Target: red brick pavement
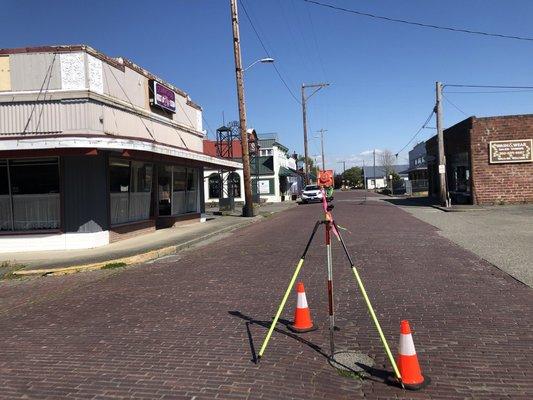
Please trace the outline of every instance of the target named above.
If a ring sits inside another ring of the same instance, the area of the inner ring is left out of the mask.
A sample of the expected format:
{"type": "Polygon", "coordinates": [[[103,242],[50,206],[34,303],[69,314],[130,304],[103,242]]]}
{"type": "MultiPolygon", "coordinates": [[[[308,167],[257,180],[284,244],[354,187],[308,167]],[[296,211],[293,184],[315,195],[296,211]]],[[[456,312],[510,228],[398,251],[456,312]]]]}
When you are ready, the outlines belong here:
{"type": "MultiPolygon", "coordinates": [[[[252,362],[252,345],[258,351],[266,331],[259,321],[267,321],[273,315],[315,219],[320,215],[320,205],[300,206],[238,231],[229,239],[149,265],[63,277],[0,283],[0,397],[8,399],[29,398],[49,399],[66,398],[92,399],[131,398],[209,399],[216,398],[308,399],[389,398],[439,399],[472,398],[503,399],[533,399],[532,291],[482,260],[439,236],[435,229],[391,205],[377,200],[358,205],[352,193],[337,194],[335,215],[339,223],[351,231],[343,233],[357,263],[384,330],[395,352],[399,331],[399,320],[409,318],[423,372],[432,377],[432,384],[422,392],[406,392],[381,382],[379,369],[391,370],[339,245],[334,246],[336,310],[341,331],[336,333],[337,348],[363,351],[376,359],[375,377],[362,383],[340,375],[328,365],[323,353],[328,351],[326,280],[322,234],[315,241],[301,275],[318,330],[298,337],[276,332],[259,366],[252,362]]],[[[284,316],[290,319],[296,299],[292,295],[284,316]]]]}

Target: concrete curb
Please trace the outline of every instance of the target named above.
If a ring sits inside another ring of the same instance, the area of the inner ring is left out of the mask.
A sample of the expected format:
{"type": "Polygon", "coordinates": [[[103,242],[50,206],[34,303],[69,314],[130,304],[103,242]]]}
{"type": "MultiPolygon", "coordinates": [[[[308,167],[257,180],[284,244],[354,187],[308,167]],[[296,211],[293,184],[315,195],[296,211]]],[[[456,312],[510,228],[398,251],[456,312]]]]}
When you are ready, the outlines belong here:
{"type": "Polygon", "coordinates": [[[67,267],[24,270],[13,271],[11,274],[18,277],[31,276],[57,276],[71,274],[81,272],[99,270],[109,264],[118,263],[129,265],[137,264],[157,259],[158,258],[174,254],[193,246],[196,244],[224,233],[228,233],[259,221],[264,218],[261,216],[256,216],[242,222],[216,230],[182,243],[130,256],[107,260],[96,263],[76,265],[67,267]]]}

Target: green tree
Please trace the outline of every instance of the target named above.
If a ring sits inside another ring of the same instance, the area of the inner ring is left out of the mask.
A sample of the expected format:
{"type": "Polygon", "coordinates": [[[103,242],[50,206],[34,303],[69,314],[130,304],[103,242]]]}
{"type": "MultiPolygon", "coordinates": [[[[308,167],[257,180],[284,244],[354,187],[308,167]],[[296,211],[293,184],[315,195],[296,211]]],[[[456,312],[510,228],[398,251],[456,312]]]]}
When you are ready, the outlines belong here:
{"type": "MultiPolygon", "coordinates": [[[[309,157],[307,157],[307,162],[309,166],[309,170],[312,171],[313,171],[314,165],[314,160],[309,157]]],[[[305,165],[304,163],[305,157],[303,156],[299,156],[301,157],[298,157],[297,161],[300,166],[301,163],[302,168],[305,169],[305,165]]]]}
{"type": "Polygon", "coordinates": [[[363,175],[362,168],[358,167],[353,167],[348,169],[342,174],[342,178],[349,187],[359,187],[363,185],[363,175]]]}

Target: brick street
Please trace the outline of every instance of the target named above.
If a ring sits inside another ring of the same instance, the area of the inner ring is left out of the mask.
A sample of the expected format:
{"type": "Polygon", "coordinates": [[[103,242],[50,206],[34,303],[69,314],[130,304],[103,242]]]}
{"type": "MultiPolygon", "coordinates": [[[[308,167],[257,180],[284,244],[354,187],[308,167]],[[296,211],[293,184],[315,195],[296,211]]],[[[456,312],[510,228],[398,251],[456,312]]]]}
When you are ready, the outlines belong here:
{"type": "MultiPolygon", "coordinates": [[[[420,392],[407,392],[383,382],[384,371],[392,371],[338,242],[334,244],[334,279],[337,320],[341,330],[335,334],[338,349],[360,350],[376,360],[372,378],[362,381],[340,375],[327,363],[328,341],[325,254],[322,232],[317,237],[300,274],[318,331],[295,336],[280,325],[259,365],[251,362],[266,333],[265,325],[274,314],[316,218],[320,218],[320,205],[299,206],[275,215],[207,246],[141,266],[58,277],[0,282],[0,397],[7,399],[28,398],[51,399],[63,398],[96,399],[128,398],[169,399],[255,398],[270,399],[426,398],[439,399],[533,399],[533,299],[532,290],[476,256],[438,235],[436,229],[393,205],[377,200],[360,203],[355,192],[337,193],[334,214],[338,223],[347,229],[343,234],[362,276],[385,333],[395,354],[401,318],[410,320],[423,373],[431,377],[431,385],[420,392]]],[[[296,300],[291,294],[283,318],[291,319],[296,300]]]]}

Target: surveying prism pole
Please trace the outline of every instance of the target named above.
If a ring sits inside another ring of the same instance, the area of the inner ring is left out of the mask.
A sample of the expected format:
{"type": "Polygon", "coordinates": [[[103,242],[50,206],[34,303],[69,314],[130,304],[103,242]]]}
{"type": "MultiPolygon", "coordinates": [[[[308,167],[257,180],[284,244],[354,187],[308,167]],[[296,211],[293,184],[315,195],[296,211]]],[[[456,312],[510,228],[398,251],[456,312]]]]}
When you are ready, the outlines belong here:
{"type": "MultiPolygon", "coordinates": [[[[369,312],[372,318],[381,340],[387,355],[392,366],[395,374],[400,383],[402,382],[400,373],[397,365],[391,352],[390,348],[382,330],[364,286],[356,267],[355,266],[342,237],[336,223],[334,221],[333,224],[337,230],[339,239],[350,264],[351,268],[367,306],[369,312]]],[[[403,382],[402,385],[403,388],[403,382]]]]}
{"type": "Polygon", "coordinates": [[[306,255],[314,237],[319,226],[323,222],[317,221],[314,227],[311,235],[308,241],[304,251],[298,263],[293,275],[276,314],[269,329],[259,352],[257,361],[259,362],[264,353],[273,332],[281,314],[288,298],[291,290],[296,280],[302,266],[304,262],[306,255]]]}
{"type": "Polygon", "coordinates": [[[334,335],[335,323],[334,314],[333,291],[333,281],[332,260],[331,237],[331,222],[326,220],[325,225],[326,244],[327,254],[327,270],[328,278],[327,285],[328,289],[329,321],[330,339],[330,343],[331,357],[333,358],[335,349],[334,340],[334,335]]]}

